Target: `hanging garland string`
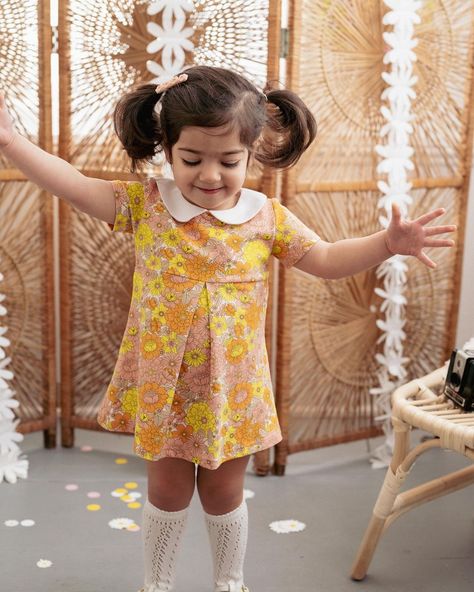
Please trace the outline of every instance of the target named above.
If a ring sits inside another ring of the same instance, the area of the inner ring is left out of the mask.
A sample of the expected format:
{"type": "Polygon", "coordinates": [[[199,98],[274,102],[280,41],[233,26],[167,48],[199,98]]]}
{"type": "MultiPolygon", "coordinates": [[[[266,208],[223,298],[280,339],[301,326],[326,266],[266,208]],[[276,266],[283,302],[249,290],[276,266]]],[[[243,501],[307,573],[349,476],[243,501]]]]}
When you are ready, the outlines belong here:
{"type": "MultiPolygon", "coordinates": [[[[413,75],[413,65],[416,60],[415,48],[418,41],[413,38],[414,26],[422,21],[418,13],[423,2],[410,0],[384,0],[385,5],[391,10],[383,16],[383,24],[394,28],[382,34],[387,47],[383,62],[390,65],[390,71],[381,74],[386,85],[381,98],[386,103],[380,109],[386,123],[381,127],[380,136],[386,144],[376,146],[376,152],[381,158],[376,172],[387,175],[387,181],[379,180],[378,187],[382,194],[377,206],[383,211],[378,220],[385,229],[389,223],[393,203],[397,203],[404,217],[413,198],[408,194],[412,187],[406,174],[414,169],[412,159],[414,151],[410,144],[410,135],[413,131],[411,105],[416,96],[414,88],[418,78],[413,75]]],[[[391,424],[391,393],[408,376],[405,366],[409,359],[404,356],[403,345],[406,335],[404,331],[405,317],[407,270],[406,257],[397,255],[381,264],[377,270],[377,277],[383,280],[383,288],[376,288],[375,292],[382,298],[380,310],[382,317],[376,324],[382,332],[379,341],[383,346],[383,352],[375,354],[380,369],[378,375],[379,386],[369,390],[375,399],[378,416],[376,420],[382,423],[385,441],[374,453],[371,460],[373,468],[386,467],[391,459],[393,448],[393,436],[391,424]]]]}
{"type": "MultiPolygon", "coordinates": [[[[8,327],[0,325],[0,483],[5,480],[10,483],[16,483],[19,478],[26,479],[28,471],[28,461],[23,458],[19,458],[21,452],[17,443],[23,440],[24,436],[16,431],[19,420],[15,418],[14,409],[18,408],[19,402],[14,399],[14,392],[10,387],[10,382],[13,378],[13,372],[7,369],[11,361],[6,354],[5,348],[10,347],[10,341],[5,337],[8,327]]],[[[0,292],[0,317],[5,317],[8,311],[2,303],[5,299],[5,295],[0,292]]],[[[0,282],[3,282],[3,276],[0,272],[0,282]]]]}

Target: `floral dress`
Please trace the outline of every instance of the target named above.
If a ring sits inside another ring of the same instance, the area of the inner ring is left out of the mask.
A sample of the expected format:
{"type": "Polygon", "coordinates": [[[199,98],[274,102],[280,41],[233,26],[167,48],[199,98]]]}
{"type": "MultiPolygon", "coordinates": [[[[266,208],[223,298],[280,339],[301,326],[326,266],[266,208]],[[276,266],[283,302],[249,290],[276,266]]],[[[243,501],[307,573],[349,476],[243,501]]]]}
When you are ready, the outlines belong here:
{"type": "Polygon", "coordinates": [[[213,470],[223,462],[268,448],[282,440],[274,403],[265,339],[265,323],[270,255],[276,256],[287,267],[294,265],[320,238],[276,200],[244,188],[237,204],[233,209],[208,211],[186,201],[171,179],[151,179],[145,183],[114,181],[116,216],[113,230],[133,233],[136,256],[130,311],[113,376],[99,410],[98,421],[106,430],[135,433],[134,448],[137,455],[149,460],[171,457],[184,459],[213,470]]]}

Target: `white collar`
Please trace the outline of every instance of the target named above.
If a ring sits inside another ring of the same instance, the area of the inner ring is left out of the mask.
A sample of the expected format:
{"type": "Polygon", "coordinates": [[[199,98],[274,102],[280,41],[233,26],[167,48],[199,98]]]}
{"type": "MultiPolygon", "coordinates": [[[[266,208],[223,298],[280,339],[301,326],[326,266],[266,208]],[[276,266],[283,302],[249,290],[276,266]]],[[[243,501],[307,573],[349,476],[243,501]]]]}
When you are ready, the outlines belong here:
{"type": "Polygon", "coordinates": [[[187,201],[177,187],[173,179],[160,178],[155,180],[159,190],[162,199],[165,205],[172,217],[180,222],[186,222],[199,215],[204,212],[209,211],[214,217],[223,222],[233,224],[241,224],[246,222],[253,218],[263,207],[267,200],[266,196],[259,192],[245,188],[241,188],[241,194],[237,203],[233,208],[220,210],[207,210],[187,201]]]}

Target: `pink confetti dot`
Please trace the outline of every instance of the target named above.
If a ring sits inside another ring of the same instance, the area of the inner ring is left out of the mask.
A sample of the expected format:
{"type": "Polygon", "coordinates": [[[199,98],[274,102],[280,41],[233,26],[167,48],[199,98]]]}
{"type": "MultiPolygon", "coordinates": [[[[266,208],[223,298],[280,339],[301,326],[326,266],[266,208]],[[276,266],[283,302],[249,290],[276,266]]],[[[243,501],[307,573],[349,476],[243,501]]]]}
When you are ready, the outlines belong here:
{"type": "Polygon", "coordinates": [[[89,445],[85,445],[81,447],[81,451],[86,452],[91,452],[93,450],[92,446],[89,445]]]}
{"type": "Polygon", "coordinates": [[[76,484],[69,484],[65,486],[65,489],[68,491],[77,491],[79,488],[80,487],[76,484]]]}
{"type": "Polygon", "coordinates": [[[87,497],[92,498],[100,498],[101,496],[102,495],[98,492],[92,491],[87,493],[87,497]]]}

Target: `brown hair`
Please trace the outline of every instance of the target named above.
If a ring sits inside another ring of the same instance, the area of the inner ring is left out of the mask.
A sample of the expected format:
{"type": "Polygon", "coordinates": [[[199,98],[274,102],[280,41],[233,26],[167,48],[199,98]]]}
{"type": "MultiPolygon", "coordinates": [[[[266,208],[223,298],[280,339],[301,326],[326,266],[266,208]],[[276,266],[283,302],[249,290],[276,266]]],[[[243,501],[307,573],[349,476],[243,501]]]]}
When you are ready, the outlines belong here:
{"type": "Polygon", "coordinates": [[[287,168],[295,164],[316,136],[316,123],[314,117],[301,99],[293,91],[276,89],[266,91],[266,95],[261,92],[249,81],[235,72],[222,68],[203,66],[194,66],[185,70],[188,80],[169,89],[162,95],[155,92],[156,84],[144,84],[124,95],[119,101],[114,112],[115,131],[132,161],[132,171],[136,170],[138,164],[150,160],[163,149],[170,153],[173,145],[178,141],[182,128],[187,126],[214,127],[229,125],[238,129],[242,145],[247,147],[257,161],[273,168],[287,168]],[[162,104],[160,114],[156,114],[155,107],[160,99],[162,104]],[[254,145],[259,137],[258,145],[254,145]]]}

